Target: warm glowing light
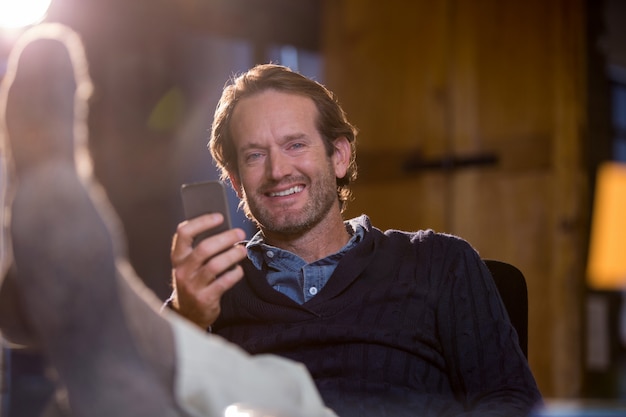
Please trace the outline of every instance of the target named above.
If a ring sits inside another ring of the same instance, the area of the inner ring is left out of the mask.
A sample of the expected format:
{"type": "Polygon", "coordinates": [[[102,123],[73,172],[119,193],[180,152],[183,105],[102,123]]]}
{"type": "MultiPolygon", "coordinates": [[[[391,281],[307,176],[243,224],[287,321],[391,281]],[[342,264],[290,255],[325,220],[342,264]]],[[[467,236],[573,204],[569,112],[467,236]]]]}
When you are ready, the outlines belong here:
{"type": "Polygon", "coordinates": [[[626,163],[608,162],[599,167],[592,225],[588,271],[591,286],[596,289],[611,290],[626,290],[626,163]]]}
{"type": "Polygon", "coordinates": [[[247,411],[243,410],[241,410],[239,406],[235,405],[231,405],[226,408],[224,415],[224,417],[250,417],[250,415],[247,411]]]}
{"type": "Polygon", "coordinates": [[[38,23],[45,17],[48,9],[52,0],[0,0],[0,27],[5,28],[18,28],[38,23]]]}

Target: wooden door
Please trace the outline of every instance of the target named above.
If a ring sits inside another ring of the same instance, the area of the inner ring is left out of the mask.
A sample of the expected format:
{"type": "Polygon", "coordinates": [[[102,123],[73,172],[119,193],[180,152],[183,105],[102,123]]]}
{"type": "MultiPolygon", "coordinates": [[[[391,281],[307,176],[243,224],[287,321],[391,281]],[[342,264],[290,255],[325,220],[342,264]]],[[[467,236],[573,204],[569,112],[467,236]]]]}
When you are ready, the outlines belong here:
{"type": "Polygon", "coordinates": [[[529,290],[529,361],[545,396],[572,397],[581,394],[581,317],[588,193],[587,174],[581,158],[582,134],[585,125],[583,4],[578,0],[531,0],[523,2],[479,1],[367,1],[333,0],[325,2],[323,43],[327,85],[336,92],[350,119],[361,130],[358,139],[359,178],[354,188],[355,200],[348,205],[348,217],[367,212],[377,227],[411,230],[429,228],[458,235],[470,241],[482,256],[512,262],[526,274],[529,290]]]}

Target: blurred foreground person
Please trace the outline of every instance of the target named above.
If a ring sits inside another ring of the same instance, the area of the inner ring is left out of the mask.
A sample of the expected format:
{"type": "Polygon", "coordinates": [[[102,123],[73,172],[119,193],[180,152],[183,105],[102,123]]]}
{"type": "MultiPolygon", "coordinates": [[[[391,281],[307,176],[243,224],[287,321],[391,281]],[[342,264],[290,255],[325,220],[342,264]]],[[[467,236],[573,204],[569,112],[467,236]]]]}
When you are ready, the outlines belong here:
{"type": "Polygon", "coordinates": [[[309,375],[301,364],[268,355],[253,357],[217,336],[208,335],[173,313],[159,314],[160,303],[135,275],[125,256],[121,226],[104,192],[93,176],[88,146],[87,109],[92,88],[83,47],[77,34],[62,25],[46,24],[27,31],[13,49],[0,94],[2,149],[2,268],[0,278],[0,327],[6,340],[39,348],[51,364],[66,395],[65,413],[74,416],[98,417],[127,416],[221,416],[232,403],[244,404],[250,409],[271,410],[274,416],[334,416],[322,402],[309,375]]]}

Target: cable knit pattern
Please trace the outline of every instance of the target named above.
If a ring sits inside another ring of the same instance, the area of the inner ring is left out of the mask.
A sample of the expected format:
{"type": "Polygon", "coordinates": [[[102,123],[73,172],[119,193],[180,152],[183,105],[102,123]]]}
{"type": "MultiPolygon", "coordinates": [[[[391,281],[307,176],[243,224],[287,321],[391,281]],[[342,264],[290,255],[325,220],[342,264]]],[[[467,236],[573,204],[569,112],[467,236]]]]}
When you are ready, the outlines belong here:
{"type": "Polygon", "coordinates": [[[301,305],[272,289],[261,272],[249,262],[243,263],[247,276],[222,298],[222,315],[212,328],[214,332],[238,344],[251,353],[275,353],[304,363],[312,375],[326,403],[342,417],[355,416],[397,417],[408,416],[526,416],[541,398],[528,364],[518,345],[516,332],[511,325],[490,273],[475,250],[466,241],[454,236],[425,231],[411,233],[391,230],[384,232],[372,227],[367,216],[358,219],[367,231],[363,241],[344,256],[327,284],[313,299],[301,305]]]}

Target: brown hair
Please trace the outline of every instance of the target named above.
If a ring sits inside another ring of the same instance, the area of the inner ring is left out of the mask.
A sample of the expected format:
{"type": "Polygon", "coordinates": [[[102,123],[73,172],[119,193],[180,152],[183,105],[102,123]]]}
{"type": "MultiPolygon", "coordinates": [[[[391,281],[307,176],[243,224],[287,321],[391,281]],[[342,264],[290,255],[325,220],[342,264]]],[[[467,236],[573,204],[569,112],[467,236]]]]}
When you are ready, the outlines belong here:
{"type": "Polygon", "coordinates": [[[210,141],[209,148],[214,159],[221,172],[222,179],[227,179],[230,173],[238,177],[237,156],[230,130],[230,121],[235,107],[240,100],[270,89],[282,92],[298,94],[312,99],[318,111],[318,116],[316,122],[317,128],[322,137],[329,157],[334,151],[333,140],[343,136],[351,143],[351,155],[350,162],[346,175],[342,178],[337,178],[337,192],[340,203],[343,209],[351,194],[349,184],[356,179],[357,173],[356,164],[355,141],[357,133],[357,129],[349,123],[344,112],[334,94],[321,84],[283,66],[271,64],[263,64],[255,67],[231,80],[224,89],[222,95],[215,112],[210,141]]]}

